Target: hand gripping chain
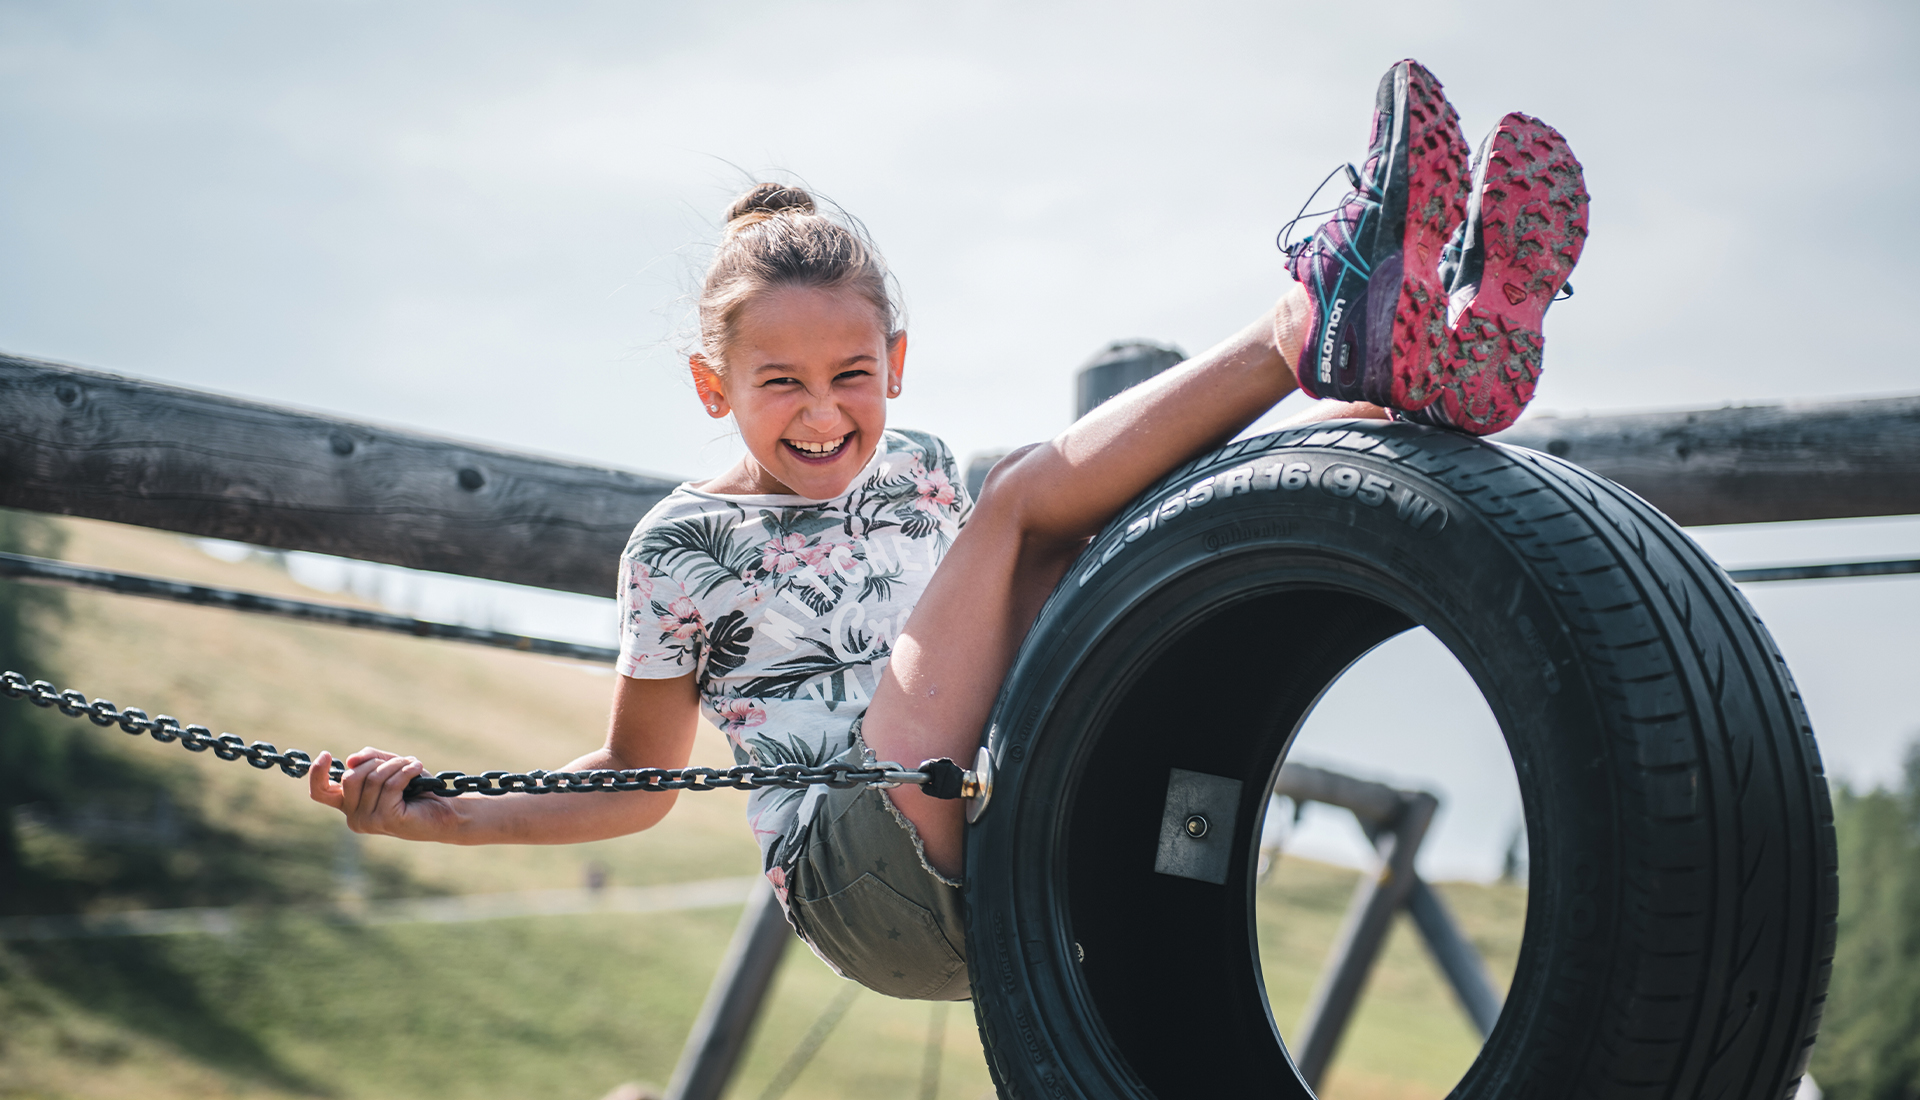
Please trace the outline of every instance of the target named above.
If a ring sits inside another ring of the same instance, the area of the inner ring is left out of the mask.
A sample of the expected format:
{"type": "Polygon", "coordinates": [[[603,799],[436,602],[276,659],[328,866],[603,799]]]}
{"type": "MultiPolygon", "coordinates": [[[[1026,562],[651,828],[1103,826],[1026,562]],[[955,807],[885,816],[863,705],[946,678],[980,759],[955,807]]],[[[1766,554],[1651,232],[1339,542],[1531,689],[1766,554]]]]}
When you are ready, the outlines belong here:
{"type": "MultiPolygon", "coordinates": [[[[839,790],[864,785],[886,788],[913,783],[933,798],[969,800],[969,820],[977,817],[992,790],[984,750],[972,772],[945,758],[924,761],[918,770],[906,770],[894,762],[879,762],[864,768],[846,764],[811,766],[793,763],[774,766],[744,765],[723,769],[700,767],[517,773],[495,770],[476,775],[448,770],[410,780],[406,798],[477,793],[486,795],[650,791],[828,787],[839,790]]],[[[283,752],[267,741],[247,741],[228,732],[215,737],[207,727],[181,724],[169,715],[150,718],[140,708],[119,709],[105,698],[88,702],[82,691],[57,689],[46,681],[29,681],[20,672],[0,671],[0,693],[106,727],[115,725],[134,736],[145,733],[161,743],[176,742],[191,752],[211,751],[222,760],[244,760],[262,771],[276,766],[289,777],[304,778],[311,769],[312,757],[294,748],[283,752]]],[[[346,767],[336,758],[330,767],[330,778],[340,780],[346,767]]]]}

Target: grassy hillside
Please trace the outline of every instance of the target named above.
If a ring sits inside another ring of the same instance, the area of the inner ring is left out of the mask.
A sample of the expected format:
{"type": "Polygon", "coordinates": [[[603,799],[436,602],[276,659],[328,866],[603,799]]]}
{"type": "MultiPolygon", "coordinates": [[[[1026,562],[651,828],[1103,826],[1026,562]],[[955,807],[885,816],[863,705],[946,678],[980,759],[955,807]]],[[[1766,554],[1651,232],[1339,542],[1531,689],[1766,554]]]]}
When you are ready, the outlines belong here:
{"type": "MultiPolygon", "coordinates": [[[[63,731],[163,777],[183,806],[278,853],[302,905],[264,907],[236,933],[0,944],[0,1097],[498,1097],[594,1100],[625,1080],[665,1083],[739,910],[505,919],[467,924],[349,927],[320,921],[351,836],[293,780],[72,722],[63,731]]],[[[601,669],[467,647],[280,622],[104,595],[73,594],[57,639],[29,672],[121,702],[307,751],[378,745],[459,769],[552,767],[598,742],[613,679],[601,669]]],[[[366,838],[357,851],[372,896],[479,893],[578,886],[595,864],[618,886],[751,874],[758,855],[741,821],[743,794],[686,795],[663,826],[636,837],[576,847],[463,849],[366,838]]],[[[1334,1100],[1442,1097],[1479,1044],[1403,919],[1323,1093],[1334,1100]]],[[[896,1097],[916,1094],[933,1008],[862,994],[790,1097],[896,1097]]],[[[1355,881],[1353,873],[1289,858],[1262,890],[1259,918],[1267,981],[1283,1030],[1296,1021],[1355,881]]],[[[172,535],[66,520],[66,557],[77,562],[313,598],[267,560],[221,563],[172,535]]],[[[843,983],[796,946],[733,1095],[755,1098],[843,983]]],[[[1446,886],[1441,890],[1504,981],[1517,948],[1524,894],[1505,887],[1446,886]]],[[[959,1005],[945,1015],[941,1097],[981,1097],[991,1089],[969,1011],[959,1005]]],[[[25,858],[81,875],[104,848],[48,828],[25,834],[25,858]]],[[[258,904],[244,877],[216,882],[199,904],[258,904]]],[[[728,762],[719,734],[705,731],[695,762],[728,762]]],[[[94,908],[142,905],[136,895],[92,894],[94,908]]],[[[219,861],[217,845],[195,857],[219,861]]]]}

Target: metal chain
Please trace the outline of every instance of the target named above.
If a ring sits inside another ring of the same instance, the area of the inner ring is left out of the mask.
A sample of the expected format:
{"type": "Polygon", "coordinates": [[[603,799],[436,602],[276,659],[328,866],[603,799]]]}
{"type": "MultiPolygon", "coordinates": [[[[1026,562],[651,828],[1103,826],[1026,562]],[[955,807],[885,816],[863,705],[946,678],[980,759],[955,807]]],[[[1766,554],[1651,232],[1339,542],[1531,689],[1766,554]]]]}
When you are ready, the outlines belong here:
{"type": "MultiPolygon", "coordinates": [[[[410,780],[406,792],[408,798],[479,793],[484,795],[651,791],[755,790],[765,788],[801,789],[814,786],[844,789],[864,785],[886,788],[912,783],[936,798],[968,797],[973,776],[948,759],[924,761],[919,770],[907,770],[892,762],[879,762],[865,768],[844,764],[813,766],[791,763],[774,766],[744,765],[723,769],[700,767],[515,773],[495,770],[476,775],[447,770],[410,780]]],[[[91,722],[101,728],[117,725],[129,735],[146,734],[163,743],[177,742],[190,752],[211,751],[223,761],[243,760],[261,771],[277,767],[289,777],[304,778],[312,768],[312,757],[297,749],[282,751],[268,741],[249,741],[228,732],[215,737],[206,726],[183,725],[167,714],[152,718],[138,708],[119,709],[107,699],[88,700],[79,690],[58,690],[48,681],[30,681],[17,671],[0,671],[0,694],[91,722]]],[[[336,781],[344,774],[345,764],[336,758],[328,774],[336,781]]]]}

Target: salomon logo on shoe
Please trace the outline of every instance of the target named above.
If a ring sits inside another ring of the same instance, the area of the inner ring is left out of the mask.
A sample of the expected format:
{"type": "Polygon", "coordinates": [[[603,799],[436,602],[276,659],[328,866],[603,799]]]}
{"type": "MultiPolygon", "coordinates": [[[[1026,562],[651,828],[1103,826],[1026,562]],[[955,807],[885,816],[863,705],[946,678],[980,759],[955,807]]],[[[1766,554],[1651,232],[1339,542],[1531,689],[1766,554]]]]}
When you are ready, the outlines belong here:
{"type": "Polygon", "coordinates": [[[1341,320],[1346,304],[1346,299],[1340,298],[1335,301],[1325,327],[1320,351],[1319,380],[1323,385],[1330,384],[1333,378],[1333,368],[1332,359],[1341,320]]]}

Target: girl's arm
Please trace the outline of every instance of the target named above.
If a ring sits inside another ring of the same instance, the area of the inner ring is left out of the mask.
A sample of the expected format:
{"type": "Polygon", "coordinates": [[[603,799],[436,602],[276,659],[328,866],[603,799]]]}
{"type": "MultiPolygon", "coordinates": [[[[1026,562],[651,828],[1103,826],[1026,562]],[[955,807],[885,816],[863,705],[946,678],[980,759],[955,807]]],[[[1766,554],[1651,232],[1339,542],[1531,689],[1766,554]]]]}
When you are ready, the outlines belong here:
{"type": "MultiPolygon", "coordinates": [[[[346,758],[347,770],[338,784],[327,779],[331,754],[320,752],[309,774],[311,798],[343,812],[352,831],[466,845],[505,843],[558,844],[604,839],[647,829],[665,817],[678,792],[601,792],[570,794],[428,797],[409,802],[401,797],[408,781],[426,771],[419,761],[369,747],[346,758]]],[[[563,770],[677,768],[687,765],[697,728],[698,704],[693,674],[664,681],[618,677],[606,745],[567,764],[563,770]]]]}

